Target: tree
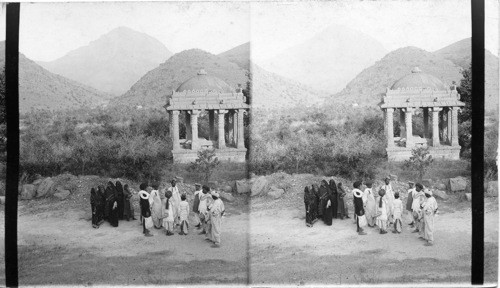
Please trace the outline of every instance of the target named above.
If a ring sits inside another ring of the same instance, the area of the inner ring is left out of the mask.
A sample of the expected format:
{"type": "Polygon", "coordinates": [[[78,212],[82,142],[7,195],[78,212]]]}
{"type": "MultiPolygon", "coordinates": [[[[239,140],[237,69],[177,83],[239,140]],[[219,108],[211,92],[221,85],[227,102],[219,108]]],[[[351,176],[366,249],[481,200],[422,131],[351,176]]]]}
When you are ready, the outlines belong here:
{"type": "Polygon", "coordinates": [[[195,162],[192,162],[189,168],[189,170],[194,172],[203,173],[204,178],[204,182],[207,183],[214,170],[220,163],[215,153],[215,149],[203,149],[198,152],[198,157],[195,162]]]}
{"type": "Polygon", "coordinates": [[[471,109],[472,91],[472,84],[471,65],[469,68],[462,71],[463,77],[460,82],[460,85],[457,89],[460,95],[460,100],[464,102],[465,106],[461,109],[461,113],[458,115],[459,125],[459,143],[461,147],[461,156],[463,157],[467,155],[470,148],[471,138],[472,138],[471,131],[471,119],[472,113],[471,109]]]}
{"type": "Polygon", "coordinates": [[[409,160],[406,160],[403,166],[403,169],[412,170],[417,170],[419,177],[419,181],[421,181],[425,175],[429,166],[433,163],[433,159],[429,152],[428,147],[419,147],[412,149],[412,155],[409,160]]]}

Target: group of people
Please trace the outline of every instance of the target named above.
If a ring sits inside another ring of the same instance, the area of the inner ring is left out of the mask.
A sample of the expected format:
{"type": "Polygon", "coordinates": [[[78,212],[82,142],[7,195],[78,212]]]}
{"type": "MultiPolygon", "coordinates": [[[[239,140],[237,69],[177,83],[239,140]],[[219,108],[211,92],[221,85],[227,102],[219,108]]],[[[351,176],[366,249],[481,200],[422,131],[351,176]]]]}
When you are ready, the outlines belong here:
{"type": "MultiPolygon", "coordinates": [[[[391,179],[386,177],[382,186],[378,188],[375,194],[372,181],[365,181],[365,191],[361,191],[362,181],[353,182],[353,194],[354,214],[358,235],[368,234],[363,230],[364,226],[373,227],[378,226],[380,234],[386,234],[389,227],[393,227],[392,233],[402,233],[404,207],[400,198],[400,194],[392,188],[391,179]]],[[[346,193],[341,184],[335,186],[335,182],[323,180],[319,188],[315,185],[305,188],[304,200],[306,207],[306,225],[310,228],[317,218],[322,218],[326,225],[331,225],[332,215],[348,218],[344,198],[346,193]]],[[[425,246],[432,246],[434,242],[434,218],[438,210],[437,202],[431,190],[427,189],[421,184],[410,181],[406,206],[410,220],[409,226],[414,229],[411,233],[419,233],[419,238],[426,241],[425,246]]]]}
{"type": "Polygon", "coordinates": [[[125,220],[129,221],[130,219],[135,220],[133,206],[131,202],[132,194],[127,184],[123,185],[118,180],[115,185],[113,182],[109,181],[105,189],[104,185],[99,185],[96,189],[95,187],[91,188],[90,198],[92,213],[92,224],[93,228],[98,228],[106,219],[113,227],[117,227],[119,220],[125,220]]]}
{"type": "MultiPolygon", "coordinates": [[[[402,233],[402,226],[403,204],[400,198],[400,194],[392,188],[389,177],[386,177],[382,186],[378,190],[378,194],[374,194],[373,181],[365,181],[366,188],[363,193],[360,189],[362,182],[357,180],[353,185],[353,195],[358,235],[366,235],[362,227],[366,225],[370,227],[378,226],[381,234],[386,234],[389,226],[393,225],[393,233],[402,233]]],[[[415,228],[412,233],[419,233],[421,239],[426,241],[425,246],[432,246],[434,242],[433,232],[434,230],[434,217],[437,213],[438,207],[436,199],[432,195],[432,191],[424,188],[422,184],[409,181],[409,187],[406,208],[409,212],[411,219],[410,227],[415,228]]]]}
{"type": "MultiPolygon", "coordinates": [[[[159,184],[155,183],[150,186],[146,183],[140,184],[139,198],[140,216],[140,224],[143,228],[143,234],[148,237],[153,236],[149,229],[153,227],[157,229],[165,228],[167,237],[173,235],[177,226],[180,230],[179,235],[188,235],[190,223],[189,219],[190,211],[194,212],[195,227],[201,230],[200,235],[205,235],[206,240],[213,243],[212,247],[216,248],[220,247],[222,218],[225,212],[224,204],[217,191],[213,191],[207,186],[196,183],[195,188],[193,205],[191,210],[185,193],[180,193],[176,180],[172,180],[169,189],[159,189],[159,184]]],[[[129,189],[128,185],[123,186],[119,181],[114,184],[110,181],[105,189],[102,185],[91,189],[92,226],[97,229],[106,219],[114,227],[118,227],[118,220],[136,220],[134,213],[132,199],[133,194],[129,189]]]]}
{"type": "Polygon", "coordinates": [[[346,204],[344,200],[346,193],[343,186],[339,181],[338,186],[332,178],[330,181],[322,180],[320,186],[314,184],[311,186],[306,186],[304,190],[304,200],[306,212],[306,225],[311,228],[317,220],[322,219],[325,224],[331,226],[333,218],[342,220],[345,218],[349,218],[346,204]]]}

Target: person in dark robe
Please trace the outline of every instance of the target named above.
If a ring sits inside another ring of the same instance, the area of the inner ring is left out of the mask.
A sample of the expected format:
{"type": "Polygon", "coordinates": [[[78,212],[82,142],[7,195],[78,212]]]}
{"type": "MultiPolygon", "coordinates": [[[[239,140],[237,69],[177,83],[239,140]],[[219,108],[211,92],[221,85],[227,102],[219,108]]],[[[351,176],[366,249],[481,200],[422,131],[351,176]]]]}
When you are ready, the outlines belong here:
{"type": "Polygon", "coordinates": [[[115,186],[112,182],[108,182],[107,186],[106,187],[105,194],[106,198],[105,203],[105,212],[106,218],[108,221],[109,222],[111,218],[110,212],[112,211],[112,207],[116,197],[115,186]]]}
{"type": "Polygon", "coordinates": [[[321,204],[320,189],[318,185],[317,184],[313,184],[312,186],[313,188],[313,192],[315,196],[315,219],[322,219],[323,213],[323,208],[321,204]]]}
{"type": "Polygon", "coordinates": [[[365,234],[367,233],[362,230],[364,229],[359,226],[359,217],[364,216],[364,210],[363,201],[362,196],[363,198],[363,193],[360,189],[362,182],[360,181],[356,181],[353,185],[354,189],[353,190],[353,198],[355,213],[357,229],[358,234],[361,235],[367,235],[365,234]]]}
{"type": "Polygon", "coordinates": [[[123,218],[128,221],[131,219],[136,220],[134,213],[134,210],[132,202],[132,194],[129,188],[128,184],[125,184],[123,188],[124,192],[123,191],[124,198],[123,203],[124,201],[123,207],[124,211],[123,212],[123,218]]]}
{"type": "Polygon", "coordinates": [[[332,179],[331,178],[329,184],[330,188],[333,192],[335,203],[332,204],[334,205],[333,212],[334,218],[339,218],[343,220],[345,212],[345,207],[344,200],[342,194],[338,192],[337,186],[334,180],[332,179]]]}
{"type": "MultiPolygon", "coordinates": [[[[337,192],[342,200],[343,201],[339,201],[338,211],[339,209],[341,214],[344,218],[350,218],[348,215],[348,209],[347,204],[345,200],[345,197],[347,194],[341,182],[340,181],[337,185],[337,192]],[[343,208],[339,205],[341,205],[340,202],[342,202],[343,206],[343,208]]],[[[342,217],[341,218],[342,220],[342,217]]]]}
{"type": "Polygon", "coordinates": [[[98,197],[96,190],[93,188],[91,188],[90,195],[91,193],[90,199],[92,215],[92,227],[95,228],[99,228],[98,221],[98,217],[97,208],[99,200],[98,197]]]}
{"type": "Polygon", "coordinates": [[[304,190],[304,199],[306,215],[306,226],[308,227],[312,227],[314,218],[313,219],[314,211],[315,196],[313,193],[311,188],[311,191],[307,185],[304,190]]]}
{"type": "Polygon", "coordinates": [[[333,179],[330,179],[330,181],[326,183],[330,191],[330,197],[332,208],[332,218],[337,219],[338,215],[338,197],[337,188],[333,179]]]}
{"type": "Polygon", "coordinates": [[[111,202],[110,206],[109,219],[109,223],[114,227],[118,227],[118,219],[118,202],[116,198],[111,202]]]}
{"type": "Polygon", "coordinates": [[[98,200],[96,209],[98,220],[98,225],[101,225],[102,223],[105,219],[105,209],[106,199],[105,192],[105,188],[101,185],[99,185],[96,192],[97,198],[98,200]]]}
{"type": "Polygon", "coordinates": [[[320,197],[321,205],[323,212],[323,221],[326,225],[330,226],[332,225],[333,211],[333,204],[332,206],[333,195],[326,180],[322,180],[320,188],[319,187],[320,193],[320,197]]]}
{"type": "Polygon", "coordinates": [[[115,186],[116,188],[116,197],[118,208],[117,206],[118,212],[117,210],[119,220],[123,220],[124,218],[124,198],[123,187],[120,181],[117,181],[115,186]]]}

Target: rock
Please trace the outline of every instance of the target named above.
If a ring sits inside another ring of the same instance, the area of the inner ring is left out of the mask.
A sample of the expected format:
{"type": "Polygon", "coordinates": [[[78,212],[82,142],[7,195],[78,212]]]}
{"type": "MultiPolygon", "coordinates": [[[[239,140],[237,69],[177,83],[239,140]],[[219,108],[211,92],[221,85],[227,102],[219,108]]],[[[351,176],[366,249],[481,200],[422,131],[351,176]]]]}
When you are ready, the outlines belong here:
{"type": "Polygon", "coordinates": [[[420,183],[426,187],[431,187],[433,183],[432,179],[422,179],[422,183],[420,183]]]}
{"type": "Polygon", "coordinates": [[[235,199],[236,198],[229,193],[223,192],[218,193],[220,194],[221,199],[225,200],[229,202],[233,202],[235,199]]]}
{"type": "Polygon", "coordinates": [[[36,179],[32,184],[36,186],[37,186],[43,182],[43,179],[36,179]]]}
{"type": "Polygon", "coordinates": [[[4,205],[5,203],[5,196],[0,196],[0,205],[4,205]]]}
{"type": "Polygon", "coordinates": [[[389,176],[392,182],[393,181],[398,181],[398,179],[397,175],[391,174],[389,176]]]}
{"type": "Polygon", "coordinates": [[[436,189],[441,190],[446,190],[446,185],[443,183],[437,183],[435,186],[436,189]]]}
{"type": "Polygon", "coordinates": [[[240,194],[249,193],[251,192],[251,186],[248,182],[247,180],[238,180],[234,182],[236,183],[235,184],[236,192],[240,194]]]}
{"type": "Polygon", "coordinates": [[[443,200],[447,200],[449,197],[446,193],[445,191],[437,190],[437,189],[433,191],[433,196],[436,198],[438,198],[443,200]]]}
{"type": "Polygon", "coordinates": [[[457,177],[455,178],[450,178],[449,181],[449,185],[450,191],[454,192],[466,190],[467,182],[466,178],[462,177],[457,177]]]}
{"type": "Polygon", "coordinates": [[[486,191],[487,191],[486,195],[490,197],[498,197],[498,181],[490,181],[487,183],[487,187],[486,191]]]}
{"type": "Polygon", "coordinates": [[[260,177],[258,177],[252,185],[251,188],[251,196],[255,196],[259,195],[264,192],[268,184],[266,177],[262,176],[260,177]]]}
{"type": "Polygon", "coordinates": [[[21,200],[29,200],[35,197],[36,194],[36,190],[34,185],[30,184],[26,184],[22,186],[21,195],[21,200]]]}
{"type": "Polygon", "coordinates": [[[222,189],[224,192],[231,193],[232,191],[232,187],[229,185],[227,185],[222,188],[222,189]]]}
{"type": "Polygon", "coordinates": [[[207,186],[211,188],[212,189],[213,189],[217,188],[218,184],[218,182],[216,181],[209,181],[207,184],[207,186]]]}
{"type": "Polygon", "coordinates": [[[279,198],[283,195],[285,191],[282,189],[276,188],[274,188],[270,190],[267,195],[274,199],[278,199],[279,198]]]}
{"type": "Polygon", "coordinates": [[[177,176],[173,178],[179,183],[184,183],[184,181],[183,177],[177,176]]]}
{"type": "Polygon", "coordinates": [[[62,190],[61,192],[54,193],[54,195],[52,195],[60,200],[64,200],[65,199],[71,194],[70,191],[66,190],[62,190]]]}
{"type": "Polygon", "coordinates": [[[53,192],[54,181],[49,177],[42,181],[36,190],[36,197],[43,197],[43,196],[52,194],[53,192]]]}
{"type": "Polygon", "coordinates": [[[465,194],[467,201],[469,201],[470,203],[471,199],[471,193],[465,193],[465,194]]]}

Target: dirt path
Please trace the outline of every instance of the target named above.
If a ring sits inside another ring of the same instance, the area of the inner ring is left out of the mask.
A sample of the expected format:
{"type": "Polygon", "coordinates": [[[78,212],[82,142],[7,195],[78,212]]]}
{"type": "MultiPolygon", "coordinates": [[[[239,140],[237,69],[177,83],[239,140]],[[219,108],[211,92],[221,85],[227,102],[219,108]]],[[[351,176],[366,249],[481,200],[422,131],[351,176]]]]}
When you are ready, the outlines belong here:
{"type": "Polygon", "coordinates": [[[198,235],[199,230],[191,230],[189,235],[185,236],[178,235],[167,237],[162,230],[152,229],[154,237],[144,237],[138,220],[128,222],[121,220],[117,229],[105,223],[98,229],[93,229],[84,211],[76,210],[43,212],[34,215],[26,213],[19,216],[19,277],[21,285],[42,284],[104,284],[109,283],[139,285],[147,284],[198,283],[247,283],[247,260],[248,214],[232,214],[224,218],[223,223],[222,245],[221,249],[211,248],[202,235],[198,235]]]}
{"type": "MultiPolygon", "coordinates": [[[[296,209],[280,210],[259,209],[259,203],[253,204],[250,220],[250,242],[251,272],[250,281],[255,284],[268,283],[301,285],[326,283],[337,284],[376,284],[392,282],[400,283],[433,282],[453,283],[470,281],[471,241],[471,209],[452,212],[442,212],[436,219],[435,245],[427,248],[416,234],[410,232],[409,226],[405,225],[401,234],[379,234],[377,228],[367,228],[368,235],[358,237],[353,219],[335,220],[331,227],[318,222],[311,228],[306,227],[303,212],[296,209]]],[[[491,282],[496,281],[496,265],[498,250],[498,207],[485,214],[485,264],[486,279],[491,282]]]]}

